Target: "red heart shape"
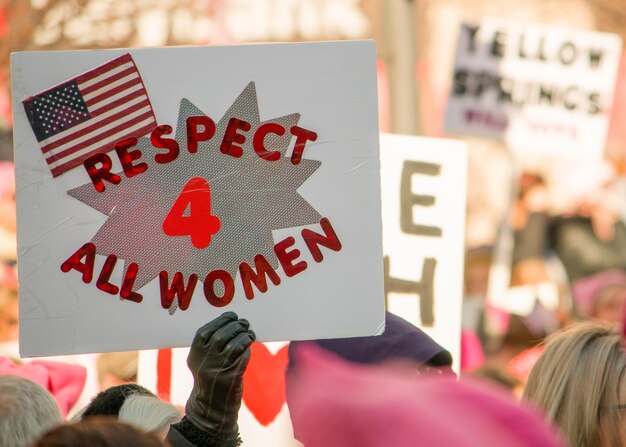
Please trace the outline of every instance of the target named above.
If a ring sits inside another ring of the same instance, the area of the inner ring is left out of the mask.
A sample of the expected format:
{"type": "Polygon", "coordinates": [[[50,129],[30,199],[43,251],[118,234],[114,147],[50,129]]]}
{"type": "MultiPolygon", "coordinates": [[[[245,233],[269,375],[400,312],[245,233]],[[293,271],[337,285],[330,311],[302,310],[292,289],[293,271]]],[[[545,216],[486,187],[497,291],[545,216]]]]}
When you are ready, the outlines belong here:
{"type": "Polygon", "coordinates": [[[243,394],[243,400],[246,406],[262,426],[267,426],[276,418],[286,401],[285,392],[285,372],[288,362],[288,345],[283,346],[276,354],[272,354],[263,343],[252,343],[251,348],[251,357],[243,378],[244,387],[243,394]]]}

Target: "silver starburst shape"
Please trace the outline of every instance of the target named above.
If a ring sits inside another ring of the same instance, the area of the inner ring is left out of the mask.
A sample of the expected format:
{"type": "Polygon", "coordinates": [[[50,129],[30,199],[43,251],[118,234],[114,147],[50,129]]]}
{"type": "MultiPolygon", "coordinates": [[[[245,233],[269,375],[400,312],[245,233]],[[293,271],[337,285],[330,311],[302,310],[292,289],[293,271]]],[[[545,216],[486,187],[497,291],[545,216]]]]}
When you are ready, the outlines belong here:
{"type": "Polygon", "coordinates": [[[265,139],[265,147],[281,152],[279,160],[269,161],[258,156],[252,147],[254,130],[266,122],[275,122],[288,129],[298,123],[300,114],[292,114],[261,122],[254,82],[250,82],[217,124],[215,134],[210,140],[199,142],[197,152],[189,153],[187,149],[186,121],[189,116],[207,116],[187,99],[182,99],[175,136],[181,150],[178,158],[166,164],[156,163],[153,156],[164,151],[154,148],[148,137],[141,138],[135,148],[142,152],[142,158],[135,163],[146,162],[148,170],[129,179],[120,173],[122,180],[117,186],[107,182],[105,192],[98,192],[90,182],[67,193],[109,217],[92,239],[99,255],[114,254],[125,262],[125,272],[131,262],[138,263],[139,269],[134,288],[139,289],[157,277],[162,270],[168,272],[170,278],[178,271],[186,278],[195,273],[201,281],[210,272],[218,269],[228,271],[234,278],[241,263],[253,264],[255,255],[263,255],[276,269],[278,262],[274,250],[273,230],[317,223],[322,216],[296,191],[321,165],[320,161],[304,159],[297,165],[285,156],[293,136],[287,131],[281,136],[269,133],[265,139]],[[163,229],[163,223],[186,184],[193,178],[205,179],[210,186],[211,214],[219,218],[219,230],[211,236],[210,244],[205,248],[196,248],[189,236],[168,236],[163,229]],[[237,158],[221,152],[219,148],[230,118],[245,120],[252,125],[246,136],[242,156],[237,158]]]}

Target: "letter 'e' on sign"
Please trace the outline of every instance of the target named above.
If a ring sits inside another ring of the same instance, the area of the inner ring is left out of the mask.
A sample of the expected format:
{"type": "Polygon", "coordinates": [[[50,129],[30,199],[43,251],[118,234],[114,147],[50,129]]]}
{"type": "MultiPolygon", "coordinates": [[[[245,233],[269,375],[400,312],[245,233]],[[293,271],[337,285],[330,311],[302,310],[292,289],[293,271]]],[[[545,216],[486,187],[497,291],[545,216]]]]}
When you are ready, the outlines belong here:
{"type": "Polygon", "coordinates": [[[248,319],[260,341],[362,336],[380,333],[384,326],[384,304],[375,46],[370,40],[321,43],[87,51],[13,53],[12,60],[15,156],[17,180],[21,355],[34,356],[188,346],[197,328],[229,309],[248,319]]]}

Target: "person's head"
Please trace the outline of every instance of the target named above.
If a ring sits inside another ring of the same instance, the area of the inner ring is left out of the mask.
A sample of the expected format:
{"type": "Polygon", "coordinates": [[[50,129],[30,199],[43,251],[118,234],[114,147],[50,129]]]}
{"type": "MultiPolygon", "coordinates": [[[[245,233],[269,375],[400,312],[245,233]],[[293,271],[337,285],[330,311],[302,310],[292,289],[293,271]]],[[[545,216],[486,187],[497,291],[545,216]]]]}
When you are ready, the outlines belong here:
{"type": "Polygon", "coordinates": [[[619,407],[626,402],[626,360],[620,335],[613,326],[602,321],[576,323],[546,340],[545,350],[531,371],[524,393],[524,398],[538,406],[545,412],[547,419],[558,426],[573,447],[604,446],[626,445],[626,408],[619,407]]]}
{"type": "Polygon", "coordinates": [[[178,422],[182,418],[182,414],[175,406],[156,397],[145,395],[138,394],[127,397],[119,411],[118,417],[120,421],[129,423],[148,432],[154,433],[160,439],[164,439],[171,424],[178,422]]]}
{"type": "Polygon", "coordinates": [[[155,436],[130,425],[109,417],[97,417],[71,424],[63,424],[47,432],[33,447],[120,447],[124,446],[143,447],[163,447],[164,443],[155,436]]]}
{"type": "Polygon", "coordinates": [[[4,375],[0,377],[0,447],[28,447],[43,433],[62,422],[61,414],[58,406],[51,394],[40,385],[30,380],[15,376],[4,375]]]}
{"type": "Polygon", "coordinates": [[[626,271],[619,269],[613,269],[600,272],[588,277],[583,278],[575,282],[572,286],[572,294],[578,310],[582,317],[603,320],[612,323],[621,323],[626,307],[626,271]]]}
{"type": "Polygon", "coordinates": [[[121,408],[128,397],[136,395],[144,395],[156,397],[153,393],[143,386],[136,384],[121,384],[123,385],[114,386],[102,391],[95,396],[83,411],[81,415],[82,419],[92,416],[113,416],[117,417],[121,408]]]}
{"type": "Polygon", "coordinates": [[[626,284],[620,285],[609,285],[598,292],[595,299],[591,310],[590,317],[612,323],[619,323],[622,321],[626,304],[626,284]]]}

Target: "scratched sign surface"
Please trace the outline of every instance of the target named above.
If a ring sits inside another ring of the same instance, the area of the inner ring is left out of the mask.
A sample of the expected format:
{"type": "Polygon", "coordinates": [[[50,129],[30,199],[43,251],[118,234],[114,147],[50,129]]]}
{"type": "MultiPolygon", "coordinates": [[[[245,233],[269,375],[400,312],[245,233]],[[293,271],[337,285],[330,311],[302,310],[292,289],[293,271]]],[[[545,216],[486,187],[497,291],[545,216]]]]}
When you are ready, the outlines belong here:
{"type": "Polygon", "coordinates": [[[21,330],[21,353],[25,356],[114,351],[189,345],[196,328],[228,309],[248,318],[261,341],[372,335],[382,330],[384,317],[375,49],[373,42],[355,41],[334,43],[143,49],[72,52],[18,53],[12,56],[17,184],[21,330]]]}

